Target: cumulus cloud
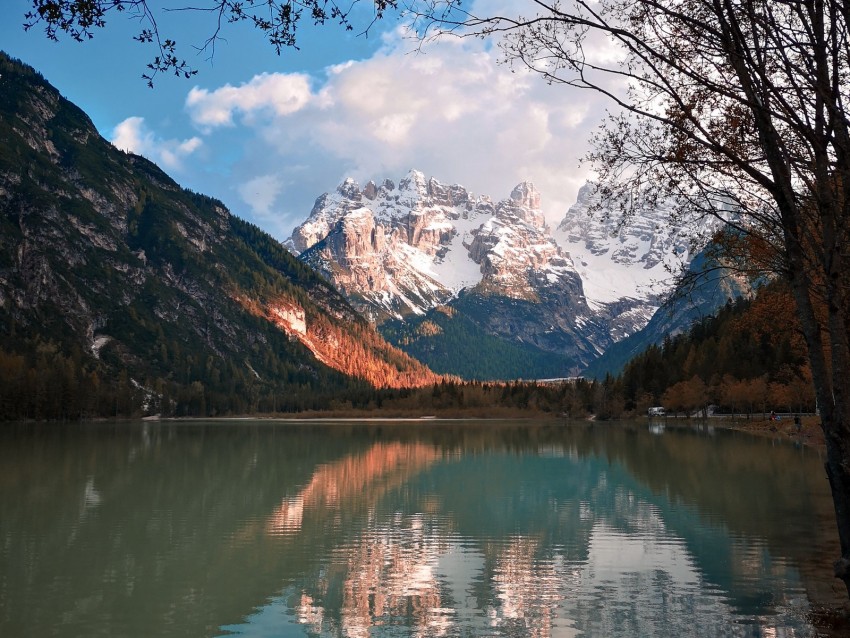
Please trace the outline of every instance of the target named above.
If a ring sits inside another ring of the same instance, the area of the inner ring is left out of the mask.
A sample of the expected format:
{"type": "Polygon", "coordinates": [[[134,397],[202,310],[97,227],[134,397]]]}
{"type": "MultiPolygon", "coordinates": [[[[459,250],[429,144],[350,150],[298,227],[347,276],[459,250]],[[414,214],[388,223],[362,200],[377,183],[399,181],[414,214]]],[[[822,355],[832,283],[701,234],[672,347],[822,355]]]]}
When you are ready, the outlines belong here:
{"type": "Polygon", "coordinates": [[[197,151],[203,144],[202,138],[196,136],[183,140],[158,138],[154,133],[147,128],[144,118],[133,116],[125,119],[114,128],[111,141],[113,145],[122,150],[141,155],[169,170],[181,170],[183,166],[183,160],[197,151]]]}
{"type": "Polygon", "coordinates": [[[272,208],[276,199],[283,189],[282,181],[279,175],[262,175],[249,180],[245,183],[238,186],[238,191],[242,200],[250,206],[255,216],[262,218],[267,217],[272,213],[272,208]]]}
{"type": "Polygon", "coordinates": [[[474,39],[444,39],[421,54],[411,54],[411,43],[391,33],[383,49],[370,58],[329,67],[323,77],[311,79],[302,74],[264,73],[241,85],[210,89],[194,88],[187,97],[186,108],[195,125],[215,140],[217,127],[228,126],[240,131],[241,154],[233,168],[242,185],[234,188],[255,214],[268,220],[277,215],[276,229],[290,228],[306,217],[316,196],[334,187],[349,175],[361,182],[400,177],[413,167],[448,183],[459,183],[476,193],[503,199],[519,181],[532,180],[542,194],[544,213],[551,224],[559,222],[589,174],[578,166],[591,131],[598,125],[606,104],[598,94],[548,85],[537,75],[498,64],[499,53],[488,42],[474,39]]]}
{"type": "Polygon", "coordinates": [[[212,91],[196,87],[191,90],[186,100],[186,107],[194,123],[203,128],[210,128],[234,125],[233,117],[235,112],[240,112],[250,120],[254,114],[267,110],[270,116],[285,116],[298,111],[307,105],[312,95],[309,77],[303,74],[272,74],[264,73],[237,87],[226,85],[212,91]]]}
{"type": "Polygon", "coordinates": [[[143,132],[144,118],[135,116],[127,118],[115,127],[113,132],[112,143],[121,150],[140,154],[142,149],[149,145],[153,137],[152,132],[143,132]]]}

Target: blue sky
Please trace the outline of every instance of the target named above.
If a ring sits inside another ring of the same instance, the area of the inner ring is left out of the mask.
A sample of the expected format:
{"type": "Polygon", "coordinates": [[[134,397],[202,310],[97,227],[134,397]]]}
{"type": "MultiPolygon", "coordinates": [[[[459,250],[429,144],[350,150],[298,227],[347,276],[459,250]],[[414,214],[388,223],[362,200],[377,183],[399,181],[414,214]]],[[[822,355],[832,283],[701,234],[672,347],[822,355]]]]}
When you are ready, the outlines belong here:
{"type": "MultiPolygon", "coordinates": [[[[109,16],[108,27],[83,44],[66,37],[52,43],[39,30],[24,32],[22,25],[30,0],[4,0],[0,48],[39,70],[61,93],[88,113],[102,135],[120,147],[150,157],[183,186],[221,199],[236,214],[257,224],[282,240],[308,215],[315,198],[351,175],[361,183],[388,178],[397,181],[412,167],[445,183],[459,183],[478,194],[504,199],[518,182],[531,179],[542,193],[544,214],[553,225],[562,218],[589,172],[578,165],[591,131],[598,125],[605,106],[597,95],[546,85],[541,79],[498,63],[499,51],[492,43],[476,39],[444,39],[415,54],[415,43],[404,37],[399,21],[385,18],[364,37],[331,25],[299,31],[299,51],[287,50],[279,57],[261,35],[246,25],[227,26],[211,60],[195,51],[213,30],[212,22],[197,13],[157,13],[161,33],[176,39],[184,57],[200,71],[191,80],[160,76],[151,90],[140,77],[155,51],[132,40],[139,24],[124,14],[109,16]]],[[[507,0],[503,5],[527,7],[527,0],[507,0]]],[[[153,0],[152,6],[170,5],[166,0],[153,0]]],[[[492,0],[482,2],[492,11],[492,0]]]]}

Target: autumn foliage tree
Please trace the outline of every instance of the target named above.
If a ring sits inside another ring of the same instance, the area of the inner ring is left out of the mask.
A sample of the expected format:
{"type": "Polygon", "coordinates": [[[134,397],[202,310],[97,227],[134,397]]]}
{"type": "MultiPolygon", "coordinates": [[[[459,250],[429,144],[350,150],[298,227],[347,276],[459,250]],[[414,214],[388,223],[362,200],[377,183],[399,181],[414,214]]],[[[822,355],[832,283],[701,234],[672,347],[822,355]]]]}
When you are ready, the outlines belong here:
{"type": "Polygon", "coordinates": [[[674,412],[689,414],[697,411],[704,414],[708,401],[708,397],[706,384],[698,376],[694,376],[689,379],[681,381],[669,387],[665,392],[663,396],[663,404],[670,407],[674,412]]]}
{"type": "Polygon", "coordinates": [[[502,37],[506,59],[541,74],[547,81],[605,93],[616,108],[597,136],[591,158],[599,171],[602,196],[621,205],[624,219],[641,207],[672,199],[676,204],[674,218],[710,216],[720,219],[729,230],[759,246],[765,268],[788,281],[807,347],[827,445],[827,472],[833,492],[842,555],[834,567],[850,593],[850,357],[847,270],[850,224],[850,121],[846,108],[850,90],[850,13],[845,2],[825,0],[778,2],[767,0],[697,0],[690,2],[643,0],[577,1],[568,4],[536,2],[537,13],[529,17],[464,15],[448,28],[502,37]]]}

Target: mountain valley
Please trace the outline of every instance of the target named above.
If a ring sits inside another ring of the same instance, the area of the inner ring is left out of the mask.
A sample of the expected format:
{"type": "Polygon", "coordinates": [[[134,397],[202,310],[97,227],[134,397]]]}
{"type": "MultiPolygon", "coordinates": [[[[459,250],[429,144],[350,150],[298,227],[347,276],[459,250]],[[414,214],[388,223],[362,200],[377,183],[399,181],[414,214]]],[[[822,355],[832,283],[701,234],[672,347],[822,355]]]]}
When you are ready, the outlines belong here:
{"type": "Polygon", "coordinates": [[[591,183],[582,188],[576,202],[553,232],[545,221],[540,194],[529,181],[518,185],[500,202],[412,170],[399,181],[369,182],[363,189],[349,177],[335,191],[320,195],[307,219],[296,227],[286,244],[300,259],[322,273],[393,343],[440,372],[478,379],[567,377],[580,373],[613,345],[643,330],[672,289],[675,273],[688,265],[698,228],[672,224],[665,206],[643,211],[623,225],[614,207],[601,205],[591,183]]]}
{"type": "Polygon", "coordinates": [[[122,407],[143,402],[148,413],[208,414],[308,408],[368,387],[412,387],[440,380],[429,369],[384,341],[338,292],[260,229],[232,215],[221,202],[183,189],[147,159],[118,150],[99,135],[89,118],[32,69],[0,53],[0,341],[3,347],[0,376],[6,416],[67,418],[129,412],[122,407]],[[89,397],[83,406],[75,398],[82,395],[89,397]]]}
{"type": "MultiPolygon", "coordinates": [[[[260,229],[232,215],[220,201],[183,189],[148,159],[117,150],[98,134],[88,117],[28,66],[5,56],[0,57],[0,222],[3,226],[0,271],[0,397],[7,418],[73,418],[135,413],[189,415],[301,410],[341,405],[357,395],[367,404],[374,389],[431,386],[449,379],[492,380],[562,378],[590,371],[615,372],[645,346],[688,328],[695,315],[681,308],[677,320],[664,320],[656,310],[671,287],[670,270],[690,261],[690,230],[667,224],[664,209],[652,210],[621,227],[588,185],[554,231],[545,219],[541,194],[527,181],[498,201],[411,171],[400,180],[360,185],[350,179],[318,198],[310,215],[282,245],[260,229]]],[[[725,289],[705,297],[699,317],[740,291],[725,289]]]]}

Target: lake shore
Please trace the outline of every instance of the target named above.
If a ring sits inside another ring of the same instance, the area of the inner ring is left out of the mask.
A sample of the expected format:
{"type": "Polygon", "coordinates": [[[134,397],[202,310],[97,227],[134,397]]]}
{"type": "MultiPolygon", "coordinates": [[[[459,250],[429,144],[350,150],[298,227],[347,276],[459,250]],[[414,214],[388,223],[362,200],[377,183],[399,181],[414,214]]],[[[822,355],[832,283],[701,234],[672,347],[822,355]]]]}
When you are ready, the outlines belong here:
{"type": "MultiPolygon", "coordinates": [[[[420,422],[424,425],[433,420],[504,421],[549,421],[554,423],[625,422],[639,424],[648,422],[646,416],[625,416],[621,419],[599,420],[592,416],[569,416],[539,409],[495,406],[483,407],[478,406],[435,409],[427,412],[420,409],[379,408],[365,409],[350,408],[281,413],[273,413],[200,417],[162,416],[156,415],[133,418],[122,418],[116,420],[132,422],[140,420],[150,422],[171,421],[246,420],[315,421],[362,421],[367,420],[420,422]]],[[[773,421],[761,415],[753,415],[749,419],[742,417],[735,418],[716,416],[707,419],[684,417],[655,417],[652,422],[673,426],[678,424],[682,426],[705,423],[714,427],[750,433],[759,436],[796,442],[823,451],[825,447],[824,435],[820,425],[820,418],[812,415],[802,417],[800,431],[796,429],[792,417],[773,421]]],[[[89,422],[111,422],[117,419],[97,418],[85,420],[89,422]]],[[[31,423],[51,423],[54,421],[27,421],[31,423]]]]}
{"type": "Polygon", "coordinates": [[[801,426],[799,431],[790,417],[775,421],[759,416],[754,416],[749,419],[727,419],[714,417],[711,421],[716,427],[722,427],[766,437],[792,441],[822,450],[826,449],[823,431],[820,424],[820,416],[805,416],[801,418],[801,426]]]}
{"type": "MultiPolygon", "coordinates": [[[[369,420],[393,420],[421,422],[425,424],[432,420],[503,420],[534,421],[545,420],[564,423],[609,422],[595,419],[593,415],[570,418],[565,415],[537,409],[495,406],[487,407],[476,406],[467,408],[458,407],[433,410],[426,414],[421,410],[388,408],[358,409],[354,408],[304,411],[293,413],[275,413],[271,414],[217,417],[170,417],[169,420],[184,420],[231,419],[238,418],[264,420],[301,421],[350,420],[354,421],[369,420]]],[[[703,423],[716,427],[750,433],[759,436],[797,442],[823,451],[825,447],[824,435],[820,425],[820,418],[814,415],[801,417],[801,430],[796,429],[792,417],[774,421],[760,415],[753,415],[749,418],[715,416],[708,419],[661,417],[654,421],[670,425],[681,425],[703,423]]],[[[646,416],[632,417],[611,420],[611,422],[647,423],[646,416]]],[[[159,417],[148,417],[147,420],[159,420],[159,417]]]]}
{"type": "MultiPolygon", "coordinates": [[[[353,409],[310,411],[288,414],[277,414],[269,418],[301,420],[348,419],[395,419],[427,421],[431,419],[445,419],[498,420],[502,419],[533,420],[545,419],[580,422],[597,420],[592,416],[569,418],[562,414],[558,415],[546,411],[524,408],[493,406],[486,408],[450,408],[433,411],[426,415],[420,410],[398,409],[353,409]]],[[[749,418],[711,417],[708,421],[712,426],[755,434],[761,436],[792,441],[823,450],[826,445],[818,416],[805,416],[801,418],[801,429],[797,430],[791,417],[773,421],[760,415],[754,415],[749,418]]],[[[695,419],[663,419],[664,423],[696,423],[702,420],[695,419]]],[[[626,417],[627,421],[637,422],[646,421],[646,417],[626,417]]]]}

